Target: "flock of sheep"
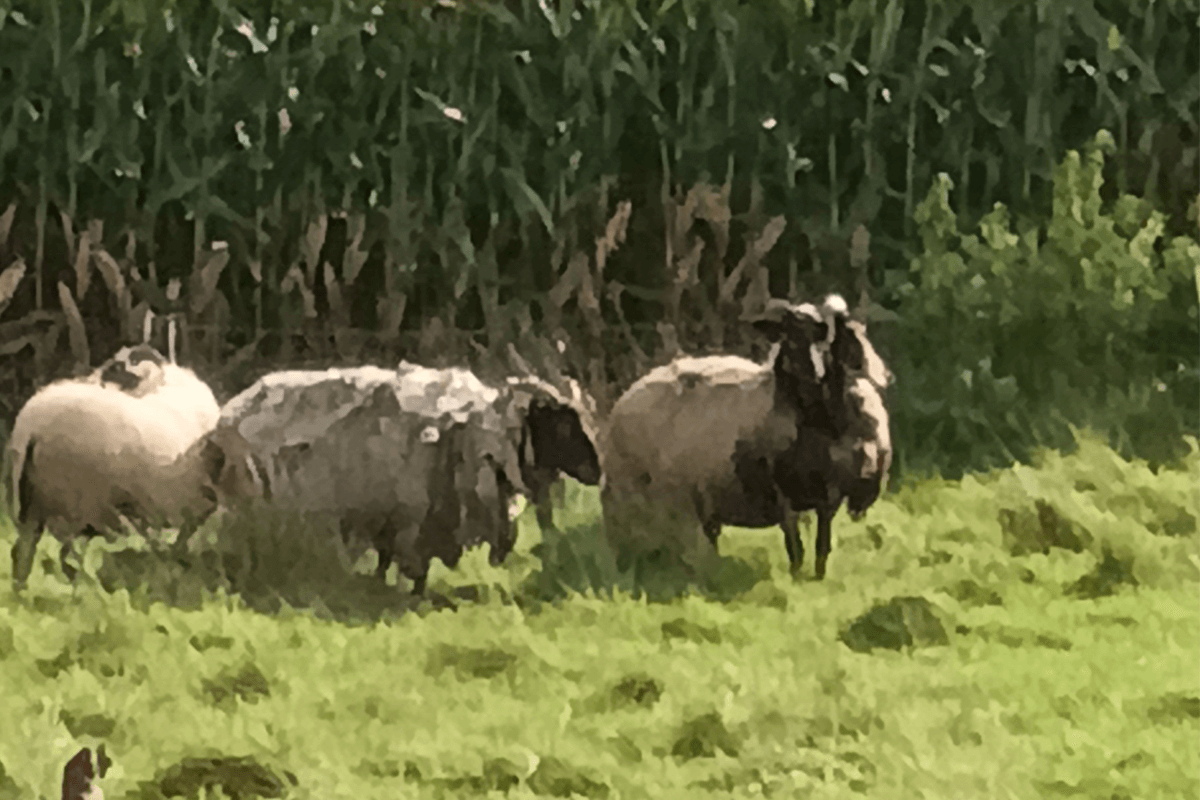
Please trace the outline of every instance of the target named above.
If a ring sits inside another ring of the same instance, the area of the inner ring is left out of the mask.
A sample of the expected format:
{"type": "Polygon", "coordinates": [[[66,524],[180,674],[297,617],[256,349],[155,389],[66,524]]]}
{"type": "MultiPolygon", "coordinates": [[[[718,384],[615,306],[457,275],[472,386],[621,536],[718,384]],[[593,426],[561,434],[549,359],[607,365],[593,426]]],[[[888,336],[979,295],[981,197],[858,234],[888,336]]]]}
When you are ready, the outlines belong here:
{"type": "Polygon", "coordinates": [[[353,554],[375,549],[381,578],[393,561],[420,595],[433,557],[453,569],[465,549],[487,541],[492,564],[501,564],[516,542],[510,504],[521,494],[533,503],[543,531],[553,525],[550,488],[563,472],[582,483],[601,486],[605,531],[621,565],[665,547],[695,565],[714,554],[722,525],[782,528],[793,574],[804,560],[796,516],[805,509],[817,511],[816,575],[823,578],[831,546],[830,522],[844,499],[856,519],[874,502],[887,478],[892,452],[883,393],[892,376],[839,295],[829,295],[820,306],[772,300],[751,325],[772,343],[764,364],[735,356],[680,357],[635,381],[600,421],[593,401],[568,377],[555,384],[526,373],[493,386],[463,368],[432,369],[405,362],[392,370],[369,366],[269,373],[221,407],[205,382],[145,344],[125,348],[87,377],[51,382],[19,411],[8,447],[12,507],[18,535],[12,551],[14,589],[25,586],[42,532],[48,527],[60,542],[63,573],[74,581],[73,543],[81,538],[118,536],[123,527],[178,527],[177,550],[212,513],[244,514],[265,506],[330,524],[353,554]]]}

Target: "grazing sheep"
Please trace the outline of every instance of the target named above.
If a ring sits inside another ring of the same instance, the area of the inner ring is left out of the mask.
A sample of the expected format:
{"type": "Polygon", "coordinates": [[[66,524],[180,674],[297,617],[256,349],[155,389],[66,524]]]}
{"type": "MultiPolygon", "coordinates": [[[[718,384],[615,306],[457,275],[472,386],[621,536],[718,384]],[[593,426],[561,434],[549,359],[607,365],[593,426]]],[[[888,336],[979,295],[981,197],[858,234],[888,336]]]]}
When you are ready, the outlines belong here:
{"type": "Polygon", "coordinates": [[[53,382],[37,392],[18,413],[9,444],[12,499],[15,503],[18,538],[12,549],[14,587],[19,590],[28,578],[37,544],[47,525],[62,544],[60,562],[67,577],[73,581],[77,571],[67,561],[76,537],[110,536],[119,527],[121,514],[142,525],[180,526],[180,538],[186,540],[196,525],[215,508],[215,494],[206,481],[207,468],[200,440],[215,424],[219,410],[211,391],[188,370],[169,364],[149,346],[123,348],[115,357],[85,378],[53,382]]]}
{"type": "Polygon", "coordinates": [[[522,479],[534,504],[539,528],[544,532],[554,529],[550,489],[561,473],[566,473],[583,484],[597,485],[601,478],[599,459],[595,448],[598,432],[594,403],[573,379],[564,378],[571,392],[569,397],[550,384],[533,376],[508,378],[508,388],[518,407],[522,409],[525,422],[521,428],[521,439],[518,450],[522,479]]]}
{"type": "Polygon", "coordinates": [[[548,484],[562,470],[584,481],[598,481],[599,460],[583,426],[587,417],[546,385],[532,378],[518,379],[497,390],[463,368],[431,369],[404,362],[394,371],[370,367],[271,373],[228,403],[210,440],[220,455],[213,477],[220,494],[232,501],[258,498],[338,523],[346,543],[356,550],[372,545],[380,555],[377,573],[381,578],[394,558],[418,595],[424,592],[429,563],[435,556],[452,569],[466,548],[487,540],[493,565],[503,562],[515,542],[515,527],[508,518],[508,500],[519,490],[535,502],[546,499],[548,484]]]}
{"type": "MultiPolygon", "coordinates": [[[[602,447],[606,529],[620,556],[664,542],[688,554],[697,522],[715,548],[722,524],[756,528],[781,525],[793,573],[802,565],[803,549],[796,524],[798,511],[817,507],[820,515],[835,509],[851,486],[856,510],[870,503],[870,470],[863,464],[870,454],[877,464],[890,457],[884,416],[883,431],[870,438],[878,423],[866,417],[883,406],[860,374],[886,375],[860,324],[848,319],[845,303],[835,294],[819,308],[774,301],[753,325],[775,341],[765,365],[734,356],[684,357],[651,371],[622,394],[610,413],[602,447]],[[636,541],[635,527],[660,541],[636,541]],[[661,541],[664,536],[684,537],[671,543],[661,541]]],[[[822,578],[829,547],[827,518],[818,535],[816,573],[822,578]]]]}

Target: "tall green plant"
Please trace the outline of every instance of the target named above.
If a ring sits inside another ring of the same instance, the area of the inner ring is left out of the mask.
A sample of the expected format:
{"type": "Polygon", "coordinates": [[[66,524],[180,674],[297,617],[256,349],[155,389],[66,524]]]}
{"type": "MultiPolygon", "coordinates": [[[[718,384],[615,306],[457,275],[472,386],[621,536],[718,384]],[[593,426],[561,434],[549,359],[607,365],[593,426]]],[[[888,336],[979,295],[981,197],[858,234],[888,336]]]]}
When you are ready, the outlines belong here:
{"type": "Polygon", "coordinates": [[[1000,203],[968,233],[959,234],[959,221],[950,204],[951,179],[943,173],[915,212],[923,251],[911,261],[911,282],[902,285],[903,373],[913,385],[897,412],[898,437],[912,458],[968,463],[1025,456],[1036,442],[1061,445],[1071,442],[1067,423],[1096,425],[1120,447],[1163,458],[1180,442],[1179,433],[1196,430],[1197,312],[1194,283],[1200,263],[1200,244],[1192,237],[1165,237],[1163,215],[1139,198],[1124,194],[1107,206],[1101,199],[1104,152],[1112,140],[1104,131],[1084,153],[1070,151],[1054,172],[1054,210],[1048,222],[1012,221],[1008,209],[1000,203]],[[1182,314],[1191,321],[1186,336],[1164,350],[1152,345],[1182,314]],[[1180,298],[1188,300],[1183,310],[1175,307],[1180,298]]]}

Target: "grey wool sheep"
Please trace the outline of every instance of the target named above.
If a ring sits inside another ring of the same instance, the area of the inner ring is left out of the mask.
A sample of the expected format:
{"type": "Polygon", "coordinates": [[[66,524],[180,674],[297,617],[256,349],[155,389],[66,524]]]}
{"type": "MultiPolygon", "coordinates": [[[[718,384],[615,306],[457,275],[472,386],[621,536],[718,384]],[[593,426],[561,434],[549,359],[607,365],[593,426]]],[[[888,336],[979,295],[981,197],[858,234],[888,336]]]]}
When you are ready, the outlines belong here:
{"type": "Polygon", "coordinates": [[[466,548],[488,541],[491,564],[501,564],[515,543],[515,527],[508,518],[508,501],[519,491],[535,502],[546,496],[547,481],[562,470],[583,480],[598,480],[598,457],[577,413],[564,407],[564,398],[531,379],[494,389],[463,368],[431,369],[404,362],[395,370],[367,367],[271,373],[226,404],[210,442],[219,454],[212,477],[224,501],[262,500],[336,523],[352,552],[372,545],[380,555],[377,573],[381,578],[394,558],[416,594],[423,594],[430,560],[435,557],[453,569],[466,548]]]}
{"type": "Polygon", "coordinates": [[[645,375],[618,399],[608,418],[601,449],[606,530],[620,559],[665,545],[695,561],[698,526],[715,548],[722,524],[754,528],[781,525],[793,574],[804,563],[796,512],[818,508],[817,575],[823,577],[829,549],[828,520],[848,492],[856,514],[873,500],[871,479],[891,456],[885,416],[881,427],[876,416],[883,403],[863,375],[867,372],[886,380],[884,369],[859,323],[849,320],[845,303],[834,294],[821,307],[773,301],[753,325],[775,342],[765,365],[735,356],[682,357],[645,375]]]}
{"type": "Polygon", "coordinates": [[[60,564],[71,581],[77,572],[68,560],[76,538],[102,535],[113,539],[122,515],[139,525],[179,526],[183,538],[215,508],[215,494],[207,481],[201,438],[215,426],[220,409],[210,389],[188,369],[171,364],[147,345],[121,349],[112,359],[84,378],[54,382],[40,389],[18,413],[6,455],[11,464],[11,502],[15,507],[18,538],[12,549],[14,589],[22,589],[31,570],[36,547],[47,526],[61,543],[60,564]]]}

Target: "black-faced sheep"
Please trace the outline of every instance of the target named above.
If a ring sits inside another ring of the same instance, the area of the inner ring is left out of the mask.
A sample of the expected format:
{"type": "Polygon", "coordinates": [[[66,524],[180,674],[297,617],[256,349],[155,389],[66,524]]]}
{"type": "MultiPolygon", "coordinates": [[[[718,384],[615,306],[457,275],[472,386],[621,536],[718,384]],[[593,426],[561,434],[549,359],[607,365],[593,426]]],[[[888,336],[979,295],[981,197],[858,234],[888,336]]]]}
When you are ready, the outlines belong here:
{"type": "Polygon", "coordinates": [[[683,553],[694,552],[697,522],[715,548],[722,524],[754,528],[781,525],[792,571],[797,573],[804,559],[797,524],[798,511],[819,509],[816,575],[823,577],[829,548],[828,521],[848,492],[857,513],[872,501],[871,480],[891,456],[885,414],[880,434],[876,414],[883,405],[862,375],[867,371],[886,380],[886,372],[859,324],[847,318],[845,302],[833,295],[819,308],[773,301],[754,325],[776,342],[766,365],[735,356],[682,357],[647,374],[621,395],[609,416],[602,445],[606,529],[619,557],[664,545],[683,553]]]}
{"type": "Polygon", "coordinates": [[[145,345],[124,349],[86,378],[53,382],[39,390],[18,413],[8,448],[12,466],[11,487],[19,538],[12,548],[14,589],[22,589],[30,571],[36,547],[46,526],[61,543],[60,560],[64,573],[73,581],[77,570],[67,562],[76,537],[113,536],[123,515],[138,525],[179,526],[183,538],[215,508],[215,495],[208,481],[200,439],[214,427],[220,411],[210,389],[188,369],[171,364],[145,345]]]}
{"type": "Polygon", "coordinates": [[[417,594],[423,593],[430,560],[436,557],[453,569],[465,548],[488,541],[491,564],[501,564],[515,543],[515,528],[508,516],[509,500],[519,491],[537,503],[559,469],[584,482],[597,482],[599,467],[595,449],[583,426],[587,417],[534,379],[522,379],[498,389],[487,385],[466,369],[431,369],[403,362],[396,371],[367,367],[314,371],[294,371],[269,374],[224,406],[220,424],[209,438],[224,464],[213,476],[223,499],[257,499],[336,522],[352,551],[373,545],[379,555],[378,575],[383,576],[394,558],[417,594]]]}

